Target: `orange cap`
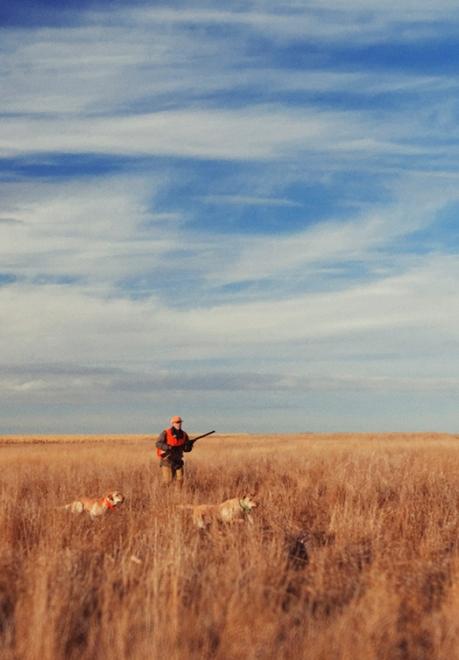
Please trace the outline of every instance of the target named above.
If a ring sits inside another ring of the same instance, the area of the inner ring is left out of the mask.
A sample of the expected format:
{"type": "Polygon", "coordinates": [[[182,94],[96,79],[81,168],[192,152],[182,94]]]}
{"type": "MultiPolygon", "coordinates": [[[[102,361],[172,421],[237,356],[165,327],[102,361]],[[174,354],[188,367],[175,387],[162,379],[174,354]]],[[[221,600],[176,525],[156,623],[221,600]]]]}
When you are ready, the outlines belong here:
{"type": "Polygon", "coordinates": [[[170,421],[171,424],[177,423],[181,423],[182,422],[182,418],[179,416],[173,416],[170,421]]]}

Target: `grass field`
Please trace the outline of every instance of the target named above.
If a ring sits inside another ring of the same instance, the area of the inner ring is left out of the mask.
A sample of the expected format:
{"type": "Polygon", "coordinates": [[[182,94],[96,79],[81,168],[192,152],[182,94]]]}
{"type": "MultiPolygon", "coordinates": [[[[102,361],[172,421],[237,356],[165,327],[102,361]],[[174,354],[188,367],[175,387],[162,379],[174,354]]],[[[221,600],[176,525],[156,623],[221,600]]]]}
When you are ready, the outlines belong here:
{"type": "Polygon", "coordinates": [[[459,658],[459,437],[443,435],[215,436],[201,440],[187,458],[185,486],[182,491],[161,487],[152,439],[145,436],[63,437],[0,437],[0,657],[5,660],[75,658],[91,659],[214,658],[222,660],[275,658],[425,660],[459,658]],[[253,523],[199,532],[176,504],[188,502],[217,502],[248,492],[258,494],[253,523]],[[83,494],[99,496],[112,489],[120,490],[128,497],[123,507],[95,521],[57,508],[83,494]]]}

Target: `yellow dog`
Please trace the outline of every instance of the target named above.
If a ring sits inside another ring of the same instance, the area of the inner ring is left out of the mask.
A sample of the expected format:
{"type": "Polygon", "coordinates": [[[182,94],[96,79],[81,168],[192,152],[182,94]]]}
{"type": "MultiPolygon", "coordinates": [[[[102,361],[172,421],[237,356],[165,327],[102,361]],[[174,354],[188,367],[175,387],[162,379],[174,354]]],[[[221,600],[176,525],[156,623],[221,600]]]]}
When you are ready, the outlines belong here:
{"type": "Polygon", "coordinates": [[[183,505],[178,505],[178,508],[191,510],[194,524],[199,528],[204,528],[213,522],[231,523],[247,521],[253,523],[251,512],[257,505],[251,496],[247,495],[241,498],[235,498],[229,499],[219,504],[183,505]]]}
{"type": "Polygon", "coordinates": [[[64,506],[63,508],[77,514],[87,512],[93,519],[104,514],[108,511],[114,509],[126,499],[119,491],[113,491],[100,498],[93,498],[83,497],[64,506]]]}

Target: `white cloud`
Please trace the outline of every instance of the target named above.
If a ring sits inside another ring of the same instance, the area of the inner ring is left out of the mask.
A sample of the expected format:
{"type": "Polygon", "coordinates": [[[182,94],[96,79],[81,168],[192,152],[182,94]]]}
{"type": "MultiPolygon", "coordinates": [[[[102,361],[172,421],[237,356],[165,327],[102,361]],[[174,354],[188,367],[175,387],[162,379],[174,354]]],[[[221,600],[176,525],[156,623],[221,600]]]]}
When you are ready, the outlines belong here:
{"type": "Polygon", "coordinates": [[[384,126],[370,116],[352,112],[316,112],[311,108],[299,110],[282,108],[278,106],[252,107],[239,110],[197,110],[161,112],[123,117],[56,119],[30,118],[26,121],[19,118],[4,118],[0,135],[0,156],[9,157],[30,153],[93,153],[130,156],[167,155],[191,158],[230,159],[245,161],[298,159],[305,153],[334,155],[341,158],[374,158],[378,156],[438,156],[438,148],[412,143],[422,130],[422,126],[406,119],[397,125],[388,124],[384,126]]]}
{"type": "MultiPolygon", "coordinates": [[[[207,33],[203,39],[197,39],[185,29],[164,30],[139,23],[136,27],[105,25],[102,16],[100,25],[56,30],[40,29],[32,31],[24,29],[8,31],[4,36],[2,61],[0,65],[2,80],[1,110],[6,113],[48,114],[55,117],[82,115],[109,116],[113,113],[130,113],[134,107],[149,111],[206,104],[199,99],[230,90],[244,95],[248,90],[261,96],[268,91],[272,94],[290,92],[352,92],[359,94],[422,92],[426,94],[457,89],[456,78],[445,75],[424,75],[420,73],[402,73],[380,71],[376,78],[372,72],[366,72],[364,63],[356,70],[333,70],[333,65],[327,64],[318,69],[316,64],[310,69],[307,61],[301,71],[279,67],[254,59],[241,43],[241,35],[235,35],[224,41],[207,33]],[[151,29],[155,29],[155,39],[151,40],[151,29]]],[[[170,11],[180,21],[184,19],[183,13],[170,11]]],[[[299,23],[293,18],[288,18],[297,31],[299,23]]],[[[274,15],[271,23],[278,26],[278,18],[274,15]]],[[[311,35],[317,35],[317,30],[311,29],[311,35]]]]}
{"type": "Polygon", "coordinates": [[[237,256],[221,264],[218,273],[211,276],[213,280],[224,284],[290,276],[305,281],[309,277],[320,277],[320,268],[334,268],[339,270],[345,264],[359,263],[366,264],[371,274],[383,265],[385,269],[389,260],[392,264],[391,270],[399,269],[399,259],[387,253],[402,238],[431,224],[436,214],[445,204],[447,199],[452,200],[458,197],[453,192],[449,198],[443,181],[440,195],[431,184],[424,192],[418,186],[417,195],[410,199],[414,187],[405,180],[405,186],[400,182],[404,198],[396,203],[379,209],[375,207],[369,212],[348,220],[317,222],[307,229],[286,235],[262,237],[246,237],[237,256]]]}
{"type": "MultiPolygon", "coordinates": [[[[174,261],[174,272],[192,287],[202,306],[211,305],[217,287],[228,284],[274,282],[272,295],[264,294],[267,299],[311,288],[308,282],[313,282],[316,290],[348,286],[346,279],[335,282],[328,276],[345,271],[348,265],[360,264],[372,280],[410,269],[410,260],[401,248],[396,258],[391,252],[401,240],[430,225],[442,208],[458,199],[456,177],[437,178],[418,173],[395,182],[391,205],[370,208],[346,220],[314,222],[309,228],[297,232],[272,236],[235,234],[223,238],[211,230],[195,232],[178,213],[157,212],[154,197],[170,184],[168,176],[121,176],[30,186],[20,183],[0,184],[6,219],[14,216],[15,222],[0,223],[0,257],[3,271],[43,283],[49,278],[78,278],[78,286],[86,286],[98,296],[125,296],[130,294],[129,287],[119,285],[123,279],[144,278],[143,295],[164,295],[161,273],[171,273],[169,255],[181,251],[180,259],[174,261]]],[[[209,201],[230,204],[290,206],[288,199],[210,194],[209,201]]],[[[250,288],[238,296],[253,300],[250,288]]]]}
{"type": "Polygon", "coordinates": [[[440,72],[435,75],[429,75],[417,72],[379,71],[377,76],[371,71],[366,72],[365,68],[354,70],[333,70],[333,64],[318,70],[305,67],[301,71],[263,68],[254,69],[251,84],[256,86],[256,79],[261,80],[272,89],[282,92],[337,93],[351,92],[357,96],[366,96],[370,97],[377,94],[400,93],[404,94],[417,93],[422,93],[429,96],[436,93],[453,91],[459,84],[456,78],[440,72]]]}
{"type": "MultiPolygon", "coordinates": [[[[106,409],[123,394],[123,405],[143,405],[157,397],[159,409],[169,404],[180,393],[190,403],[201,396],[214,403],[220,390],[237,409],[244,411],[244,392],[250,391],[252,397],[308,392],[329,397],[331,392],[374,392],[376,397],[396,392],[426,394],[457,389],[457,341],[459,322],[456,287],[459,271],[455,256],[412,257],[398,276],[382,277],[371,283],[354,284],[328,293],[292,293],[284,300],[244,301],[215,305],[210,308],[172,308],[155,295],[142,300],[121,299],[111,287],[113,274],[109,268],[95,274],[106,281],[105,290],[77,284],[71,286],[16,284],[0,288],[2,319],[0,326],[0,361],[11,368],[4,369],[1,383],[2,397],[17,406],[26,399],[51,406],[56,400],[80,407],[96,400],[106,409]],[[179,373],[183,378],[181,387],[175,384],[179,373]],[[223,370],[218,365],[226,362],[230,367],[223,370]]],[[[215,253],[207,264],[210,274],[223,253],[215,253]]],[[[134,267],[138,258],[133,251],[129,262],[134,267]]],[[[73,257],[79,261],[78,250],[73,257]]]]}
{"type": "Polygon", "coordinates": [[[340,0],[327,1],[317,0],[306,7],[302,4],[290,3],[263,5],[260,10],[257,4],[244,11],[238,11],[198,9],[138,9],[128,13],[130,19],[137,19],[140,24],[164,25],[168,26],[195,25],[204,28],[209,25],[222,26],[244,29],[275,40],[289,41],[294,39],[312,42],[348,42],[352,40],[353,44],[394,40],[411,40],[435,36],[435,24],[441,20],[459,18],[459,13],[453,0],[436,3],[434,9],[428,0],[401,5],[394,0],[382,3],[374,1],[358,0],[351,2],[340,0]]]}
{"type": "Polygon", "coordinates": [[[285,351],[291,342],[320,340],[326,338],[367,334],[369,342],[373,331],[429,328],[430,332],[453,336],[457,333],[459,321],[459,306],[455,306],[458,270],[456,259],[432,258],[417,262],[416,268],[397,277],[388,277],[377,282],[330,293],[293,295],[284,301],[246,302],[222,304],[208,309],[171,309],[154,297],[140,301],[113,298],[101,299],[79,287],[47,286],[37,287],[14,285],[0,289],[1,304],[4,320],[1,330],[1,343],[4,348],[3,361],[14,359],[24,363],[39,354],[41,360],[71,362],[74,355],[78,355],[82,364],[122,364],[137,363],[149,355],[149,361],[166,359],[173,355],[178,359],[227,357],[236,355],[254,358],[261,355],[269,355],[275,345],[285,351]]]}
{"type": "Polygon", "coordinates": [[[22,183],[0,184],[5,212],[8,216],[14,214],[16,223],[0,223],[0,258],[3,269],[29,278],[73,276],[89,281],[89,286],[111,290],[116,279],[143,273],[158,259],[174,247],[181,221],[177,214],[155,214],[154,209],[154,197],[162,182],[162,177],[114,177],[103,179],[84,180],[61,183],[41,183],[38,187],[22,183]]]}
{"type": "Polygon", "coordinates": [[[200,200],[210,204],[245,206],[281,207],[298,207],[302,205],[292,200],[272,197],[261,197],[240,195],[220,194],[214,194],[201,197],[200,200]]]}
{"type": "MultiPolygon", "coordinates": [[[[251,11],[132,9],[118,13],[86,13],[86,23],[74,28],[26,30],[7,30],[3,44],[1,109],[12,116],[3,117],[0,135],[0,156],[9,157],[34,153],[61,152],[175,156],[245,160],[298,158],[306,152],[328,152],[338,157],[416,156],[439,156],[438,148],[426,145],[424,138],[434,130],[449,138],[458,132],[450,118],[439,119],[447,103],[444,97],[436,102],[438,92],[453,94],[458,84],[452,76],[378,72],[365,72],[365,63],[350,70],[335,70],[328,64],[308,66],[308,61],[301,71],[267,63],[252,56],[245,33],[230,34],[223,38],[204,29],[207,24],[245,26],[266,36],[266,29],[285,34],[288,39],[301,34],[305,41],[322,36],[323,30],[344,31],[347,44],[358,39],[374,22],[381,29],[377,18],[359,19],[359,2],[346,6],[351,15],[347,21],[332,11],[316,13],[294,5],[262,12],[255,5],[251,11]],[[414,117],[410,106],[403,112],[372,115],[372,110],[339,112],[315,108],[312,101],[295,110],[280,99],[269,104],[245,100],[248,92],[262,98],[269,91],[272,99],[287,92],[350,92],[372,96],[381,93],[423,93],[425,108],[414,117]],[[222,92],[241,97],[243,108],[229,110],[217,97],[222,92]],[[204,26],[201,40],[188,28],[189,24],[204,26]]],[[[376,16],[387,15],[389,5],[368,6],[376,16]]],[[[437,6],[438,12],[452,8],[447,3],[437,6]]],[[[398,32],[388,28],[387,38],[398,32]]]]}
{"type": "MultiPolygon", "coordinates": [[[[0,153],[5,157],[29,152],[71,152],[75,153],[94,152],[110,154],[158,155],[165,154],[193,157],[224,158],[252,160],[286,156],[288,152],[310,148],[317,149],[339,147],[339,140],[346,139],[346,148],[353,147],[348,138],[353,132],[355,137],[361,133],[357,128],[357,120],[344,113],[323,113],[319,116],[312,113],[283,110],[279,108],[260,107],[237,111],[222,110],[176,111],[122,117],[62,120],[54,119],[5,119],[2,124],[0,153]]],[[[371,149],[378,148],[375,142],[371,149]]]]}
{"type": "MultiPolygon", "coordinates": [[[[421,15],[434,20],[444,13],[458,13],[457,4],[452,0],[440,0],[433,5],[429,0],[405,0],[402,6],[397,0],[385,0],[383,4],[378,0],[311,0],[309,6],[331,10],[344,8],[351,12],[358,11],[372,11],[383,14],[389,13],[413,20],[414,16],[421,15]]],[[[297,7],[297,2],[292,4],[297,7]]]]}

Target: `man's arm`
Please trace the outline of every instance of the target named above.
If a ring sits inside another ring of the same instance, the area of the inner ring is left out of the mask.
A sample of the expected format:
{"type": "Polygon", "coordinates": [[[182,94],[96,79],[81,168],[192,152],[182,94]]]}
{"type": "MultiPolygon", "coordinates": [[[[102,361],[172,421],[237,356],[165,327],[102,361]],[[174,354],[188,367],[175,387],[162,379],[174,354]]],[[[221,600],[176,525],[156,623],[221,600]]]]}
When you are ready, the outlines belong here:
{"type": "Polygon", "coordinates": [[[169,447],[167,444],[167,441],[166,430],[162,431],[158,437],[158,439],[155,444],[160,449],[164,451],[168,451],[169,447]]]}
{"type": "Polygon", "coordinates": [[[183,451],[186,452],[191,452],[193,448],[193,441],[190,440],[188,434],[185,433],[186,440],[184,445],[183,446],[183,451]]]}

